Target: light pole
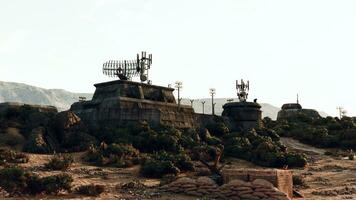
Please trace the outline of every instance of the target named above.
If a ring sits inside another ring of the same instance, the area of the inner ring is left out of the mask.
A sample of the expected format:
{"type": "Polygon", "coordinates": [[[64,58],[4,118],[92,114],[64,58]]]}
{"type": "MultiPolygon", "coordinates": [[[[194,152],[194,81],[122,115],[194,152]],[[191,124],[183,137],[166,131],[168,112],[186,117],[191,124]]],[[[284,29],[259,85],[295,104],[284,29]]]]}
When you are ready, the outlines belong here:
{"type": "Polygon", "coordinates": [[[205,101],[201,101],[202,105],[202,113],[205,114],[205,104],[206,102],[205,101]]]}
{"type": "Polygon", "coordinates": [[[216,93],[216,89],[212,88],[210,88],[209,91],[210,94],[212,99],[212,115],[215,115],[214,104],[214,96],[216,93]]]}
{"type": "Polygon", "coordinates": [[[194,99],[192,99],[190,100],[191,104],[191,107],[193,107],[194,99]]]}
{"type": "Polygon", "coordinates": [[[176,81],[175,84],[175,88],[177,89],[178,95],[178,107],[180,108],[181,99],[180,96],[180,90],[182,87],[182,82],[178,81],[176,81]]]}

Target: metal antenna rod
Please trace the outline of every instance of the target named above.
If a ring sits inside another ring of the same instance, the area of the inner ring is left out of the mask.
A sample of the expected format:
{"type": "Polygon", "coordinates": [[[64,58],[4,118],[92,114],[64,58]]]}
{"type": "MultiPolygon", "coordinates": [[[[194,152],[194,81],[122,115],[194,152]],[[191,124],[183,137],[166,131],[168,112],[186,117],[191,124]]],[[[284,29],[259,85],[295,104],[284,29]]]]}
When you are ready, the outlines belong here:
{"type": "Polygon", "coordinates": [[[194,99],[192,99],[190,100],[191,104],[191,107],[193,107],[194,99]]]}
{"type": "Polygon", "coordinates": [[[202,105],[202,114],[205,114],[205,105],[206,101],[201,101],[202,105]]]}
{"type": "Polygon", "coordinates": [[[178,81],[176,81],[175,84],[175,88],[177,89],[178,95],[178,108],[180,108],[181,101],[182,99],[180,97],[180,91],[182,87],[182,82],[178,81]]]}
{"type": "Polygon", "coordinates": [[[216,93],[216,89],[212,88],[209,89],[209,90],[212,100],[211,99],[212,103],[212,115],[215,115],[215,111],[214,106],[215,108],[214,100],[214,96],[216,93]]]}

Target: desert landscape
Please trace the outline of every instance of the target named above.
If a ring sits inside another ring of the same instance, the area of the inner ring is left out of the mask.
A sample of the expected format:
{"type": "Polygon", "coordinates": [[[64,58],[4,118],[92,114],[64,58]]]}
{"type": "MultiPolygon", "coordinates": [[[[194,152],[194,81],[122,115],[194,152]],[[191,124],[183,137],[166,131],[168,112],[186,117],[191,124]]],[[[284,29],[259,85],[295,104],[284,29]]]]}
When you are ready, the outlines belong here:
{"type": "MultiPolygon", "coordinates": [[[[100,168],[92,166],[82,162],[83,153],[73,153],[74,161],[72,166],[65,172],[73,176],[74,180],[73,184],[74,188],[83,185],[88,185],[92,184],[105,185],[105,191],[98,197],[88,197],[78,194],[69,194],[65,193],[53,196],[47,195],[43,195],[23,197],[7,197],[6,192],[2,191],[1,197],[7,199],[79,199],[113,199],[126,200],[141,199],[151,199],[168,200],[173,198],[180,200],[189,199],[193,200],[202,199],[213,199],[204,196],[198,197],[190,196],[182,194],[168,193],[160,190],[161,181],[158,179],[148,179],[139,176],[139,171],[138,166],[124,169],[110,168],[100,168]]],[[[281,139],[287,146],[293,150],[306,153],[310,162],[308,166],[304,169],[293,170],[293,176],[302,177],[303,181],[302,185],[295,185],[294,189],[302,194],[306,198],[297,198],[295,199],[318,200],[322,200],[326,199],[331,200],[356,199],[356,169],[355,162],[342,157],[328,156],[324,155],[327,150],[315,148],[302,144],[292,139],[286,138],[281,139]]],[[[19,165],[42,176],[55,175],[63,172],[59,171],[50,171],[43,169],[44,164],[49,161],[52,155],[48,155],[28,154],[29,158],[29,163],[19,165]]],[[[228,161],[227,169],[235,168],[253,168],[260,169],[262,168],[246,161],[238,159],[233,159],[228,161]]],[[[180,177],[187,177],[198,176],[196,172],[195,173],[181,174],[180,177]]],[[[197,171],[209,170],[201,166],[197,171]]]]}
{"type": "Polygon", "coordinates": [[[32,0],[0,1],[0,199],[9,200],[172,200],[356,200],[356,114],[354,86],[356,59],[356,27],[356,1],[318,0],[252,0],[246,1],[226,0],[32,0]]]}

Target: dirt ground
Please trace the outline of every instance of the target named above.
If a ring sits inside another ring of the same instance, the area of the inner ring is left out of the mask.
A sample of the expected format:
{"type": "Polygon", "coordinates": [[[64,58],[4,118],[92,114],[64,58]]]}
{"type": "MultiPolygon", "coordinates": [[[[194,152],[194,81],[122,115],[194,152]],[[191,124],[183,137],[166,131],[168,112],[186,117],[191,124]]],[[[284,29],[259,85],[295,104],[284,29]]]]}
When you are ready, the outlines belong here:
{"type": "MultiPolygon", "coordinates": [[[[180,200],[187,200],[206,199],[174,194],[163,193],[156,189],[161,181],[154,179],[145,179],[138,176],[139,167],[134,167],[126,169],[108,168],[100,168],[82,163],[81,160],[82,153],[74,154],[75,163],[67,173],[71,174],[74,179],[73,187],[95,183],[94,184],[106,185],[106,191],[99,197],[88,197],[72,194],[65,194],[58,196],[44,196],[13,198],[5,198],[8,199],[34,199],[71,199],[75,200],[79,199],[83,200],[96,199],[108,200],[113,199],[117,200],[150,199],[167,200],[171,199],[180,200]],[[132,182],[141,183],[145,186],[137,184],[133,187],[122,189],[122,185],[132,182]]],[[[282,142],[287,145],[289,149],[300,152],[304,152],[308,157],[310,165],[303,169],[293,170],[294,175],[299,175],[305,178],[306,185],[301,187],[297,187],[296,190],[303,194],[306,200],[333,200],[356,199],[356,161],[351,161],[344,158],[333,157],[324,155],[325,150],[312,147],[300,143],[292,139],[286,138],[282,138],[282,142]]],[[[41,168],[51,157],[51,155],[43,155],[29,154],[31,162],[21,165],[42,176],[53,175],[62,172],[54,171],[46,171],[41,168]]],[[[242,160],[232,158],[226,168],[262,168],[242,160]]],[[[184,174],[181,176],[191,176],[194,174],[184,174]]]]}
{"type": "MultiPolygon", "coordinates": [[[[297,170],[293,170],[294,175],[300,175],[305,178],[306,186],[297,188],[297,190],[304,194],[306,200],[333,200],[352,199],[356,199],[356,160],[351,161],[346,157],[336,157],[323,155],[327,150],[312,147],[302,144],[295,140],[288,138],[281,138],[282,142],[291,150],[302,152],[308,156],[309,164],[305,169],[297,170]]],[[[332,149],[327,151],[333,151],[332,149]]]]}

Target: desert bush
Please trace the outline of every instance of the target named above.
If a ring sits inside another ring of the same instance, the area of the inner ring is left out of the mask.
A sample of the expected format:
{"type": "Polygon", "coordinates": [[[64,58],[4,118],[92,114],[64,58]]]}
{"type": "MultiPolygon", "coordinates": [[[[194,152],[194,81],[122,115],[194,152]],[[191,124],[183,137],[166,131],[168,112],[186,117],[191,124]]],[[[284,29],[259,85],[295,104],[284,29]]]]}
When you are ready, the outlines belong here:
{"type": "Polygon", "coordinates": [[[20,194],[23,192],[27,185],[27,182],[25,172],[23,169],[16,167],[13,167],[9,168],[5,168],[0,170],[0,187],[4,189],[9,193],[12,194],[16,194],[16,193],[20,194]]]}
{"type": "Polygon", "coordinates": [[[105,186],[101,185],[96,185],[92,184],[90,185],[85,185],[79,186],[79,187],[75,189],[76,193],[83,195],[89,196],[93,196],[96,197],[101,195],[105,190],[105,186]]]}
{"type": "Polygon", "coordinates": [[[181,172],[180,171],[171,161],[165,161],[152,159],[148,159],[148,160],[144,162],[140,169],[140,172],[142,176],[150,178],[160,178],[163,176],[168,174],[172,174],[176,175],[181,172]]]}
{"type": "Polygon", "coordinates": [[[125,144],[118,144],[112,143],[114,144],[107,145],[103,142],[100,147],[97,147],[93,145],[90,147],[84,158],[85,161],[92,163],[99,166],[110,166],[122,168],[123,167],[129,167],[135,164],[137,164],[139,157],[139,151],[132,146],[133,145],[125,144]]]}
{"type": "Polygon", "coordinates": [[[353,154],[351,154],[348,156],[349,160],[354,160],[355,159],[355,155],[353,154]]]}
{"type": "Polygon", "coordinates": [[[214,122],[216,123],[211,123],[206,126],[206,127],[212,135],[220,137],[225,135],[229,133],[230,131],[229,129],[224,122],[214,122]]]}
{"type": "Polygon", "coordinates": [[[287,153],[285,157],[286,157],[286,163],[289,167],[293,168],[291,167],[305,167],[307,164],[306,156],[303,154],[291,153],[287,153]]]}
{"type": "Polygon", "coordinates": [[[63,139],[63,141],[61,145],[61,148],[67,152],[76,152],[88,150],[91,145],[94,145],[98,143],[95,137],[83,132],[74,132],[67,134],[63,139]]]}
{"type": "Polygon", "coordinates": [[[0,149],[0,164],[11,163],[27,163],[29,160],[28,156],[26,154],[22,153],[7,149],[0,149]]]}
{"type": "Polygon", "coordinates": [[[293,185],[296,186],[306,186],[306,182],[304,178],[302,176],[298,175],[293,175],[292,180],[293,178],[293,185]]]}
{"type": "Polygon", "coordinates": [[[49,162],[45,164],[45,168],[51,170],[59,170],[64,171],[68,170],[73,163],[74,161],[72,156],[70,155],[55,154],[50,160],[49,162]]]}
{"type": "Polygon", "coordinates": [[[189,156],[183,153],[177,154],[172,154],[162,151],[154,154],[143,163],[140,170],[141,175],[148,177],[160,178],[161,177],[168,174],[172,174],[177,175],[179,172],[184,171],[189,171],[194,170],[194,167],[189,156]]]}
{"type": "Polygon", "coordinates": [[[73,179],[70,175],[66,174],[60,174],[58,175],[45,177],[41,179],[42,187],[43,185],[43,190],[48,194],[57,194],[61,191],[70,191],[72,186],[73,179]]]}
{"type": "Polygon", "coordinates": [[[71,176],[66,174],[63,174],[41,178],[37,175],[28,172],[21,168],[17,167],[9,167],[0,170],[0,186],[12,195],[20,195],[29,194],[33,195],[38,194],[45,192],[49,194],[56,194],[60,191],[64,190],[65,191],[70,191],[73,180],[71,176]]]}

